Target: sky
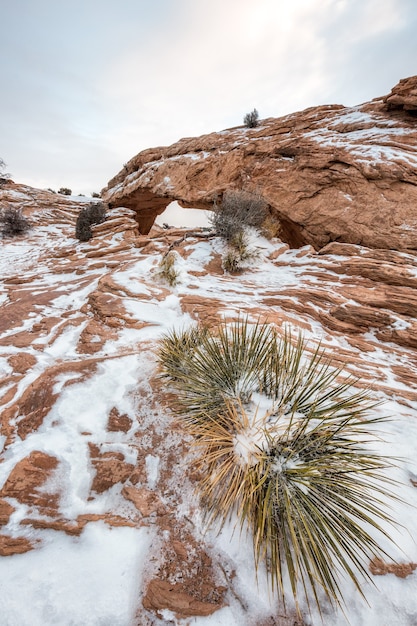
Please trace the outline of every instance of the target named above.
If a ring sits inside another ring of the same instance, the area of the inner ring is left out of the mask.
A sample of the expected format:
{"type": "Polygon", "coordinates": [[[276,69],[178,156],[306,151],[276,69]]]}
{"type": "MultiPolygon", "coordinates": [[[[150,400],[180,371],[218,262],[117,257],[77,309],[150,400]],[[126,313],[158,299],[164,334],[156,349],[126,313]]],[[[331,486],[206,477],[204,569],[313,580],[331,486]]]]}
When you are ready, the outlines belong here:
{"type": "Polygon", "coordinates": [[[277,117],[320,104],[355,105],[386,94],[402,78],[417,74],[417,4],[415,0],[76,0],[1,0],[0,23],[0,155],[14,181],[41,188],[70,187],[76,195],[100,191],[128,160],[143,149],[171,144],[183,137],[196,136],[241,124],[245,114],[256,107],[261,117],[277,117]]]}

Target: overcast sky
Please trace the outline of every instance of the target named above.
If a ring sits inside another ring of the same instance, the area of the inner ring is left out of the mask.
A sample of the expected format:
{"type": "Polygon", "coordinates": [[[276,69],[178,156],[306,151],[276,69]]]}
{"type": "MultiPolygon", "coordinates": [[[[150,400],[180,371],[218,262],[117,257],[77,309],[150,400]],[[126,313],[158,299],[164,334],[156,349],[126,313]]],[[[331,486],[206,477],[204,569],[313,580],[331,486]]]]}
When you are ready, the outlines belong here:
{"type": "Polygon", "coordinates": [[[0,7],[0,153],[15,181],[43,188],[65,186],[85,195],[101,189],[133,155],[146,148],[170,144],[185,136],[194,136],[241,124],[245,113],[256,107],[262,117],[279,116],[311,106],[328,103],[354,105],[388,93],[401,78],[417,74],[417,0],[116,0],[2,0],[0,7]]]}

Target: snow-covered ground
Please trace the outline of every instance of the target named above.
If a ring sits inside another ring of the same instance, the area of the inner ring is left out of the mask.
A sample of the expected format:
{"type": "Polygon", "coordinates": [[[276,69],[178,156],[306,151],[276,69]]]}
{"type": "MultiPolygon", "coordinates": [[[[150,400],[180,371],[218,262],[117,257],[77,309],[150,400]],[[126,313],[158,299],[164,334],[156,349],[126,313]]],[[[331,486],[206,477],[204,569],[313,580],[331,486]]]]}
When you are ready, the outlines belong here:
{"type": "MultiPolygon", "coordinates": [[[[92,516],[79,536],[20,522],[38,517],[32,507],[13,498],[5,498],[15,509],[1,533],[14,537],[26,537],[36,546],[32,551],[0,558],[0,626],[130,626],[150,624],[177,624],[183,626],[253,626],[283,611],[269,590],[262,568],[256,577],[250,540],[230,524],[220,531],[205,528],[190,482],[184,476],[187,459],[179,456],[169,468],[171,476],[162,478],[161,468],[167,468],[168,452],[179,446],[178,432],[172,429],[173,417],[149,383],[156,373],[155,343],[171,328],[185,328],[212,310],[230,319],[244,312],[256,319],[261,315],[278,318],[283,313],[278,304],[263,304],[264,298],[321,283],[309,272],[315,261],[312,254],[307,262],[299,250],[285,250],[280,243],[256,239],[261,255],[250,270],[237,277],[207,270],[207,265],[222,253],[222,243],[217,239],[185,241],[177,259],[180,283],[172,289],[156,280],[155,270],[167,245],[160,239],[151,255],[132,246],[118,258],[111,250],[120,244],[122,235],[79,245],[66,225],[38,226],[25,238],[0,242],[0,275],[10,281],[0,285],[0,312],[11,305],[10,294],[31,290],[33,302],[0,338],[0,373],[6,382],[0,400],[4,411],[19,402],[20,396],[44,373],[59,365],[64,367],[55,376],[53,390],[56,397],[41,424],[22,439],[15,431],[24,414],[11,420],[13,435],[3,449],[0,466],[0,488],[18,462],[36,450],[55,457],[59,462],[44,487],[51,493],[59,493],[58,518],[72,522],[82,515],[92,516]],[[178,493],[166,495],[165,506],[170,506],[177,517],[191,519],[195,536],[215,560],[236,573],[224,607],[209,616],[179,619],[168,609],[162,611],[160,620],[141,608],[145,582],[154,570],[160,533],[154,516],[143,526],[132,503],[123,498],[121,483],[99,493],[90,492],[95,470],[88,452],[93,444],[103,453],[122,454],[125,462],[135,467],[141,457],[145,462],[143,483],[151,492],[164,482],[178,493]],[[128,322],[120,318],[108,338],[96,337],[99,349],[90,354],[79,351],[81,335],[94,316],[88,300],[108,276],[112,278],[113,290],[128,316],[128,322]],[[20,377],[15,387],[9,358],[23,351],[35,362],[20,377]],[[108,415],[114,409],[131,420],[131,427],[125,432],[107,430],[108,415]],[[34,334],[25,347],[12,341],[18,330],[34,334]],[[106,516],[115,513],[133,525],[107,524],[106,516]],[[99,261],[88,253],[99,245],[109,248],[99,261]],[[278,264],[268,256],[282,247],[278,264]],[[26,279],[24,284],[10,282],[15,276],[26,279]],[[36,329],[44,320],[53,320],[40,331],[36,329]],[[94,367],[86,373],[89,358],[94,367]]],[[[375,379],[374,394],[385,402],[376,410],[393,418],[384,425],[383,440],[375,444],[381,452],[398,458],[391,476],[398,481],[395,490],[400,499],[392,513],[400,525],[387,530],[396,544],[377,538],[397,562],[417,562],[417,490],[409,479],[417,480],[417,404],[403,396],[404,388],[392,370],[398,365],[398,350],[373,338],[375,351],[361,355],[339,333],[330,333],[319,321],[301,313],[284,316],[296,327],[298,318],[307,338],[318,340],[330,351],[349,351],[375,379]]],[[[332,626],[416,626],[417,622],[417,571],[402,579],[392,574],[372,577],[376,586],[364,581],[365,604],[349,580],[342,581],[346,615],[323,604],[323,619],[316,610],[304,613],[305,624],[332,626]]],[[[415,353],[404,348],[402,364],[415,363],[415,353]]]]}

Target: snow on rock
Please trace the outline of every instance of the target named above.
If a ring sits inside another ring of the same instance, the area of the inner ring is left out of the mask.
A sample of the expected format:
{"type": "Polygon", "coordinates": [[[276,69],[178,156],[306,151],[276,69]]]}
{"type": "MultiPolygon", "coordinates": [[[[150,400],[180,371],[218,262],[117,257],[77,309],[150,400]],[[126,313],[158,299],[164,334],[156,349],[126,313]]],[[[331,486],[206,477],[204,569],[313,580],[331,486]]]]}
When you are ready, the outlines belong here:
{"type": "MultiPolygon", "coordinates": [[[[318,254],[309,245],[297,250],[253,236],[262,253],[253,267],[237,276],[225,273],[220,264],[225,245],[208,232],[153,228],[148,238],[139,237],[132,209],[112,208],[89,242],[81,243],[74,238],[74,225],[79,206],[71,197],[54,206],[54,195],[17,185],[0,193],[20,204],[34,224],[26,236],[1,242],[0,357],[1,454],[0,471],[0,583],[2,593],[1,623],[7,626],[65,626],[69,624],[131,626],[189,625],[197,626],[346,625],[343,613],[323,604],[324,623],[315,611],[296,617],[290,604],[286,611],[269,591],[263,567],[256,575],[250,538],[231,522],[220,529],[206,528],[195,492],[194,449],[172,409],[172,392],[159,377],[154,347],[166,330],[187,328],[196,321],[210,324],[240,316],[302,331],[313,349],[319,341],[334,362],[372,388],[374,395],[385,403],[378,409],[394,418],[385,424],[379,450],[400,459],[393,473],[402,502],[396,503],[394,514],[402,526],[389,531],[399,546],[393,550],[397,564],[369,562],[369,570],[376,587],[364,582],[369,607],[345,580],[346,616],[352,626],[380,626],[382,614],[390,626],[411,626],[417,623],[416,582],[416,542],[417,467],[415,451],[417,436],[417,299],[417,257],[411,251],[377,250],[347,243],[331,243],[318,254]],[[155,271],[164,253],[175,247],[181,280],[174,288],[155,279],[155,271]]],[[[367,123],[339,108],[333,110],[344,124],[367,123]]],[[[235,444],[243,459],[251,453],[244,438],[235,444]]],[[[260,416],[269,410],[261,396],[253,399],[260,416]]],[[[187,155],[188,164],[210,161],[208,147],[197,160],[187,155]]],[[[186,155],[199,154],[188,146],[186,155]]],[[[256,129],[242,134],[248,139],[256,129]]]]}
{"type": "Polygon", "coordinates": [[[309,244],[318,249],[333,241],[386,249],[417,249],[415,234],[417,223],[417,141],[416,112],[417,75],[399,82],[389,95],[355,107],[336,105],[318,106],[280,118],[269,118],[253,129],[238,127],[193,138],[185,138],[168,147],[144,150],[131,159],[103,190],[103,197],[114,206],[128,206],[135,211],[141,233],[147,234],[155,220],[173,200],[177,200],[182,207],[209,210],[227,189],[261,190],[275,220],[279,222],[280,238],[294,248],[309,244]]]}

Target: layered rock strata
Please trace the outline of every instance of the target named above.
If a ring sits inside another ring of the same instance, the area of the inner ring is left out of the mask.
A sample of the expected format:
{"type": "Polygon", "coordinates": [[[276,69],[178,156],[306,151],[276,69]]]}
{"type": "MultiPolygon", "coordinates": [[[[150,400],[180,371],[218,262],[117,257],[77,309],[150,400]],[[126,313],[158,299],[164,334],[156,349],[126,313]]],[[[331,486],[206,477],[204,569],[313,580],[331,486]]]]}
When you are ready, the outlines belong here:
{"type": "Polygon", "coordinates": [[[310,243],[316,250],[333,241],[387,249],[417,249],[416,229],[417,223],[417,76],[400,81],[389,95],[355,107],[338,105],[320,106],[282,117],[264,119],[257,128],[237,127],[194,138],[185,138],[170,146],[145,150],[131,159],[103,190],[104,199],[114,207],[125,206],[135,211],[141,233],[148,233],[156,217],[175,199],[182,206],[210,210],[226,189],[243,189],[262,193],[269,205],[271,214],[279,223],[281,239],[294,248],[310,243]]]}

